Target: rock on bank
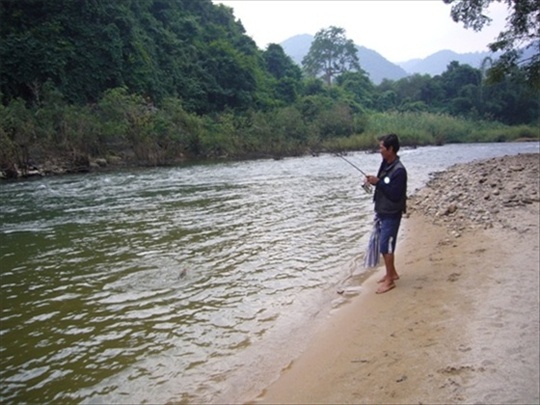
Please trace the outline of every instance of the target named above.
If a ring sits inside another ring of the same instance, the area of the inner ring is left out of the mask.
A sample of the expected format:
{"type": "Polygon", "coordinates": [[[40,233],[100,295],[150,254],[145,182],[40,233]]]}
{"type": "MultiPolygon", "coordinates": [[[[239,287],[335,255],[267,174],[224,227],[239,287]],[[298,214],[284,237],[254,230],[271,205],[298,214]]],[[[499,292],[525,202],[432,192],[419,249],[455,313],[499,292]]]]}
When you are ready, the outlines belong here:
{"type": "Polygon", "coordinates": [[[458,236],[467,229],[490,228],[497,224],[507,228],[515,228],[514,214],[516,206],[526,208],[540,201],[539,184],[539,179],[540,154],[519,154],[517,155],[500,157],[463,164],[455,165],[443,172],[436,173],[423,189],[422,189],[410,199],[410,212],[420,211],[437,224],[443,224],[451,228],[453,235],[458,236]]]}

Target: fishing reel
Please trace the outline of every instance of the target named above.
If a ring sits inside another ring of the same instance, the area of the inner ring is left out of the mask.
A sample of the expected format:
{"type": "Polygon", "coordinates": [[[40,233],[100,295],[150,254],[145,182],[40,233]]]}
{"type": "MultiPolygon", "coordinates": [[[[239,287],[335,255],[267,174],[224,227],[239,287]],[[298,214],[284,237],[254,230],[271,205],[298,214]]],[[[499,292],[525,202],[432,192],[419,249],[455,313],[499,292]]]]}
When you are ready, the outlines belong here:
{"type": "Polygon", "coordinates": [[[362,187],[365,191],[366,193],[371,194],[373,191],[372,185],[370,183],[366,182],[365,181],[362,185],[362,187]]]}

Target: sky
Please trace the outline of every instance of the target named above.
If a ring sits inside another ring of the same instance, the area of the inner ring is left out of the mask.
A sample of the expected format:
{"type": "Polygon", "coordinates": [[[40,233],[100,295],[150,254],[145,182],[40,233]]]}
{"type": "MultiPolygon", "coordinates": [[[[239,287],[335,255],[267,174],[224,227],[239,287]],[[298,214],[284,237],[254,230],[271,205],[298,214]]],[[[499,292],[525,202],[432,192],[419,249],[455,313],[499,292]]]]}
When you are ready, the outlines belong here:
{"type": "Polygon", "coordinates": [[[221,3],[233,8],[236,19],[240,20],[248,35],[255,41],[260,49],[265,49],[269,43],[280,43],[293,36],[301,34],[315,35],[319,30],[334,26],[345,29],[345,36],[356,44],[374,50],[393,63],[398,63],[417,58],[424,58],[440,50],[448,49],[460,53],[488,51],[487,45],[495,40],[499,32],[505,28],[508,11],[506,4],[495,2],[489,7],[487,15],[494,20],[480,32],[463,28],[463,23],[455,23],[450,16],[451,6],[446,4],[441,0],[213,0],[214,3],[221,3]]]}

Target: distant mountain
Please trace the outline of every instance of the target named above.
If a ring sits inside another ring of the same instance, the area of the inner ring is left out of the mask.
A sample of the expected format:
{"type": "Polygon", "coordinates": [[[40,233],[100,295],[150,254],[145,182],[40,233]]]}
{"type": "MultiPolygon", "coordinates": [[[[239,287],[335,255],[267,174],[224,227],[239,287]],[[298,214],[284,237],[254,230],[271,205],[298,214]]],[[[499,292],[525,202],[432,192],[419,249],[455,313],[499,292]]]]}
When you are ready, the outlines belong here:
{"type": "MultiPolygon", "coordinates": [[[[390,62],[374,50],[369,49],[365,47],[356,45],[361,68],[367,72],[372,82],[379,85],[383,79],[399,80],[409,74],[403,68],[390,62]]],[[[314,37],[308,34],[303,34],[294,36],[284,41],[280,44],[287,55],[291,57],[297,64],[301,65],[302,60],[308,52],[314,37]]]]}
{"type": "Polygon", "coordinates": [[[356,45],[361,66],[369,75],[372,82],[379,85],[383,79],[398,80],[409,75],[403,68],[389,61],[375,51],[362,46],[356,45]]]}
{"type": "MultiPolygon", "coordinates": [[[[459,54],[450,50],[442,50],[431,55],[423,59],[415,59],[397,64],[410,74],[428,74],[432,76],[442,74],[447,68],[451,61],[456,61],[462,64],[467,64],[474,68],[479,69],[483,61],[486,57],[490,57],[494,60],[499,58],[502,52],[479,52],[459,54]]],[[[535,45],[528,48],[524,48],[520,60],[524,61],[532,58],[539,48],[540,43],[535,43],[535,45]]]]}
{"type": "Polygon", "coordinates": [[[400,63],[398,65],[410,74],[428,74],[432,76],[442,74],[447,68],[451,61],[456,61],[462,64],[467,64],[474,68],[480,68],[482,62],[487,56],[496,59],[501,53],[484,52],[480,52],[459,54],[450,50],[442,50],[422,59],[415,59],[400,63]]]}
{"type": "Polygon", "coordinates": [[[303,34],[294,36],[280,43],[280,44],[287,55],[292,58],[294,62],[301,66],[301,62],[304,57],[309,51],[309,49],[313,40],[313,36],[308,34],[303,34]]]}
{"type": "MultiPolygon", "coordinates": [[[[467,64],[474,68],[479,68],[486,57],[490,57],[494,60],[500,56],[502,52],[477,52],[460,54],[450,50],[441,50],[423,59],[414,59],[396,64],[389,61],[375,51],[362,46],[356,45],[360,62],[361,68],[367,72],[372,82],[379,85],[383,79],[398,80],[413,74],[427,74],[431,76],[439,75],[446,71],[448,66],[452,61],[456,61],[461,64],[467,64]]],[[[314,37],[308,34],[304,34],[294,36],[284,41],[280,44],[284,50],[297,64],[301,65],[301,61],[308,52],[314,37]]],[[[535,47],[531,47],[525,51],[521,58],[523,60],[532,57],[539,45],[535,47]]]]}

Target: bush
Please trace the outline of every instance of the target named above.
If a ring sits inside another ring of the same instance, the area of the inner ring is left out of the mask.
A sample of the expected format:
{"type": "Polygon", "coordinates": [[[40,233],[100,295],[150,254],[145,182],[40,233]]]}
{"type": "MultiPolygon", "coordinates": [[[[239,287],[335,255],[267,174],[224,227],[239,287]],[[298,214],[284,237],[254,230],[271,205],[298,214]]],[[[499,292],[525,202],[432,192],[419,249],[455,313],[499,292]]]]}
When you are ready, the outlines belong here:
{"type": "Polygon", "coordinates": [[[337,101],[324,94],[304,96],[291,106],[242,112],[225,112],[201,117],[186,111],[180,99],[169,97],[156,106],[140,95],[130,94],[124,87],[108,90],[97,104],[84,106],[66,104],[59,93],[52,87],[45,87],[40,105],[28,106],[20,99],[13,100],[5,106],[0,106],[0,171],[12,170],[16,166],[24,170],[33,161],[39,164],[47,159],[76,160],[85,164],[92,158],[115,156],[133,159],[133,164],[158,165],[175,163],[179,160],[199,157],[214,158],[231,157],[235,158],[300,155],[307,152],[361,150],[370,150],[376,147],[378,137],[388,133],[399,134],[403,145],[408,146],[465,142],[500,142],[522,140],[540,140],[537,125],[508,126],[494,121],[465,119],[445,114],[437,114],[420,111],[365,112],[351,107],[351,103],[338,97],[337,101]]]}

